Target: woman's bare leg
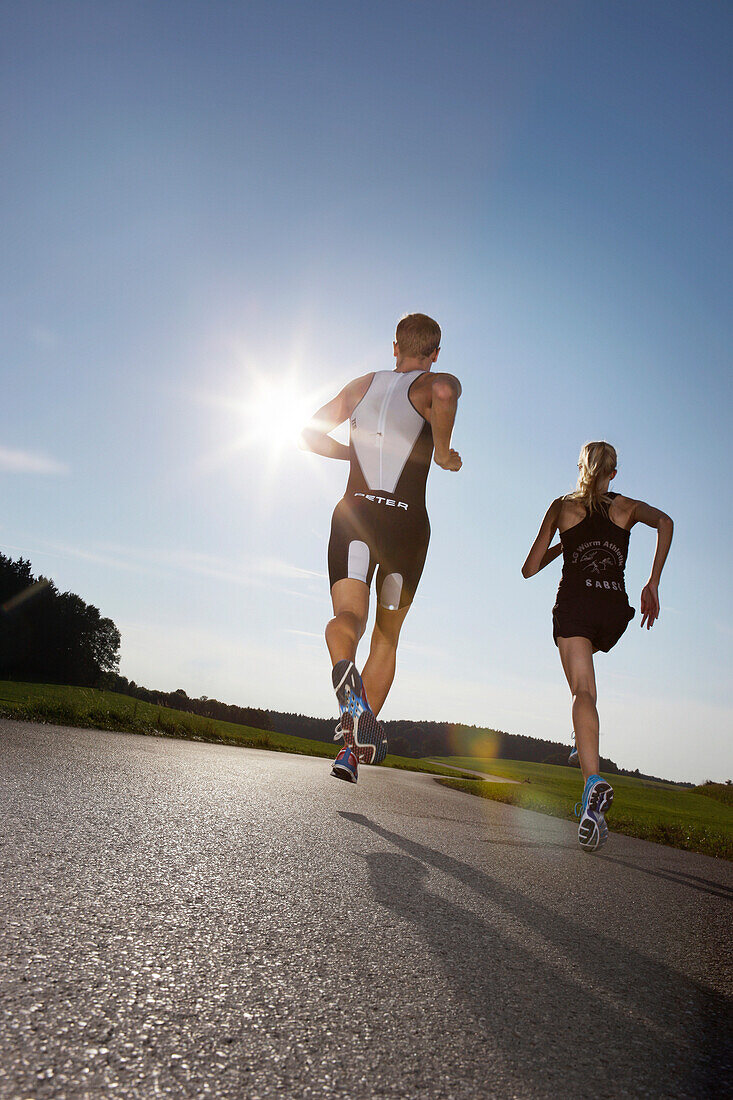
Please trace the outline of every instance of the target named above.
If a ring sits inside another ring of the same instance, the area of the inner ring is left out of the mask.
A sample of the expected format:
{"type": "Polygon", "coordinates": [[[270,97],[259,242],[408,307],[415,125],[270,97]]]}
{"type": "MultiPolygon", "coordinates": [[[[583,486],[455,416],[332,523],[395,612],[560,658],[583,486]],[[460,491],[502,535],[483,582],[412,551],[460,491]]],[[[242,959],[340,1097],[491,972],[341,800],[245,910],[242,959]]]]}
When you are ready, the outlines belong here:
{"type": "Polygon", "coordinates": [[[572,695],[572,719],[581,770],[585,781],[591,775],[599,773],[599,719],[596,707],[597,695],[593,659],[594,650],[589,639],[582,637],[558,638],[558,647],[563,667],[572,695]]]}

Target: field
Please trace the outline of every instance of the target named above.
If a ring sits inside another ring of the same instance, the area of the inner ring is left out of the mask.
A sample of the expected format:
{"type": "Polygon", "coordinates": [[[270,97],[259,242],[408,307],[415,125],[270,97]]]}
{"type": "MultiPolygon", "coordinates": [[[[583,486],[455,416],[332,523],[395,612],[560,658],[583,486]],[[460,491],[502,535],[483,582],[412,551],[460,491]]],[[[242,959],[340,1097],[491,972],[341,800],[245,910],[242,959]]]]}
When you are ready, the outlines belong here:
{"type": "MultiPolygon", "coordinates": [[[[731,803],[732,788],[722,784],[691,788],[621,776],[607,776],[614,788],[614,803],[608,819],[609,830],[721,858],[733,859],[733,807],[731,803]]],[[[497,759],[463,758],[441,758],[441,763],[461,769],[483,771],[519,782],[504,784],[457,778],[438,780],[444,785],[482,797],[563,818],[574,819],[573,808],[582,794],[582,780],[578,768],[497,759]]]]}
{"type": "MultiPolygon", "coordinates": [[[[295,753],[328,758],[334,758],[338,746],[208,718],[167,707],[150,704],[122,694],[90,688],[0,681],[0,717],[5,717],[51,724],[162,736],[295,753]]],[[[437,775],[454,774],[451,769],[388,754],[383,766],[431,773],[437,775]]]]}

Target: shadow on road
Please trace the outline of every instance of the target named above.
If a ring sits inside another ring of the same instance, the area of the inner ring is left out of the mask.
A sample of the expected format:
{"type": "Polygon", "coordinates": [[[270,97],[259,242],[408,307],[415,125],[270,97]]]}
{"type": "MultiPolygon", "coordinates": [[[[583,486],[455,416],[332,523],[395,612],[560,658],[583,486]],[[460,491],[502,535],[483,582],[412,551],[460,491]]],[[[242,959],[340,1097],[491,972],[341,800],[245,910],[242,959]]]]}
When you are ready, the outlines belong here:
{"type": "Polygon", "coordinates": [[[608,855],[602,854],[596,857],[603,862],[618,864],[654,877],[662,878],[680,885],[724,899],[733,900],[733,888],[723,883],[707,879],[671,868],[652,869],[632,862],[608,855]]]}
{"type": "MultiPolygon", "coordinates": [[[[342,811],[340,817],[375,834],[404,853],[376,852],[366,856],[376,902],[410,924],[419,941],[415,945],[416,958],[427,947],[431,965],[442,966],[448,985],[486,1034],[487,1044],[498,1045],[508,1066],[523,1082],[533,1082],[540,1094],[567,1095],[583,1081],[601,1080],[603,1095],[703,1097],[720,1094],[720,1083],[731,1079],[731,1001],[601,933],[583,927],[468,864],[387,829],[360,814],[342,811]],[[427,889],[431,867],[478,895],[484,903],[479,914],[427,889]]],[[[603,905],[600,896],[589,904],[603,905]]]]}

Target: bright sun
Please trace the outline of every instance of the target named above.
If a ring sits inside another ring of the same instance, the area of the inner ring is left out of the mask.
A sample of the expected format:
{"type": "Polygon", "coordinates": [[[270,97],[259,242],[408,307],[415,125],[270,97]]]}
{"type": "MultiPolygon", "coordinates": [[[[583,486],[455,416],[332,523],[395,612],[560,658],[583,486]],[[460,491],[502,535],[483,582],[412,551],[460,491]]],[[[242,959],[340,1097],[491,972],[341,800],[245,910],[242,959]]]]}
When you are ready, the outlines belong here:
{"type": "Polygon", "coordinates": [[[244,422],[244,432],[243,445],[259,445],[271,453],[279,453],[285,450],[297,447],[300,433],[315,410],[312,399],[303,396],[290,379],[279,379],[275,382],[258,379],[253,383],[247,399],[241,405],[244,422]]]}

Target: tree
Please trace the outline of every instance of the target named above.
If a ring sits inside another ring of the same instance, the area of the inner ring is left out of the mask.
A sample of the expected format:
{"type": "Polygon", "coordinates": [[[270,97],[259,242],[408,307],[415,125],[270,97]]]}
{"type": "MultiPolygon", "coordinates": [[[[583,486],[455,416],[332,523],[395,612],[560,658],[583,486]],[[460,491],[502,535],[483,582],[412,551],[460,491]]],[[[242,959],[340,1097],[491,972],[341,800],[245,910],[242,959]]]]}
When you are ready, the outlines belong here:
{"type": "Polygon", "coordinates": [[[60,593],[51,579],[33,577],[30,562],[21,558],[14,562],[0,553],[0,675],[22,679],[42,679],[70,684],[95,685],[105,674],[116,673],[119,665],[120,632],[110,618],[102,618],[99,611],[73,592],[60,593]]]}

